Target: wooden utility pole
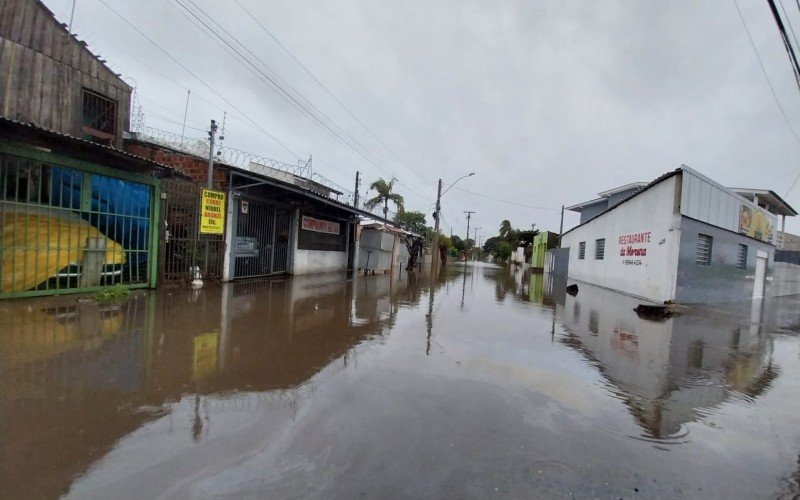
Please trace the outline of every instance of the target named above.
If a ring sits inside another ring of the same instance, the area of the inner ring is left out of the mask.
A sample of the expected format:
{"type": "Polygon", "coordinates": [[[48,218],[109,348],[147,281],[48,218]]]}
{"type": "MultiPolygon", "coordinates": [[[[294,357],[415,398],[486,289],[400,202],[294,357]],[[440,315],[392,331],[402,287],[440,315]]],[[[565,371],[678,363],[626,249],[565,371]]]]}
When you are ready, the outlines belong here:
{"type": "MultiPolygon", "coordinates": [[[[467,244],[466,243],[469,238],[469,229],[471,214],[476,213],[473,211],[464,211],[465,214],[467,214],[467,227],[466,238],[464,242],[465,246],[467,244]]],[[[466,261],[466,257],[465,255],[465,259],[466,261]]]]}
{"type": "Polygon", "coordinates": [[[435,226],[431,251],[431,279],[436,275],[437,266],[437,262],[439,258],[439,252],[438,247],[439,239],[440,217],[441,204],[442,186],[442,180],[441,177],[438,181],[438,185],[436,205],[434,214],[435,222],[435,226]]]}
{"type": "Polygon", "coordinates": [[[354,195],[354,199],[353,204],[354,208],[358,208],[359,197],[360,181],[360,173],[358,170],[356,173],[355,186],[354,195]]]}

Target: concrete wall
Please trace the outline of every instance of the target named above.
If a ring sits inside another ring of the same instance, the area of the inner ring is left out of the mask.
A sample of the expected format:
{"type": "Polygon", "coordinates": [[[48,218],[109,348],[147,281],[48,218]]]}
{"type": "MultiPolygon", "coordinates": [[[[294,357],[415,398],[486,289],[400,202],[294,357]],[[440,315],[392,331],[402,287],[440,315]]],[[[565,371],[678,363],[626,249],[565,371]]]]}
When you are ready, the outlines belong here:
{"type": "Polygon", "coordinates": [[[792,295],[796,295],[800,294],[800,265],[781,262],[775,262],[773,266],[772,281],[766,286],[766,296],[772,297],[792,295]]]}
{"type": "Polygon", "coordinates": [[[633,188],[627,190],[616,193],[608,197],[608,206],[610,207],[615,205],[635,192],[639,190],[639,188],[633,188]]]}
{"type": "Polygon", "coordinates": [[[294,253],[294,267],[293,274],[300,275],[316,273],[347,271],[347,252],[322,251],[318,250],[298,250],[296,249],[294,253]]]}
{"type": "Polygon", "coordinates": [[[757,250],[761,250],[768,253],[768,276],[774,260],[774,246],[688,218],[683,217],[681,223],[681,238],[676,293],[675,299],[680,302],[691,303],[709,303],[742,300],[752,299],[757,250]],[[710,266],[696,264],[698,235],[702,233],[712,237],[712,253],[710,266]],[[736,269],[739,244],[748,245],[747,269],[736,269]]]}
{"type": "Polygon", "coordinates": [[[789,233],[783,232],[778,231],[778,239],[782,240],[782,245],[781,249],[789,251],[800,251],[800,236],[789,233]]]}
{"type": "Polygon", "coordinates": [[[674,299],[678,252],[680,237],[680,218],[677,214],[676,193],[680,176],[673,176],[593,220],[566,233],[562,238],[562,248],[569,248],[569,277],[658,302],[674,299]],[[595,260],[595,241],[605,237],[605,255],[603,260],[595,260]],[[579,259],[579,244],[586,241],[585,259],[579,259]],[[630,243],[632,235],[645,235],[645,241],[630,243]]]}

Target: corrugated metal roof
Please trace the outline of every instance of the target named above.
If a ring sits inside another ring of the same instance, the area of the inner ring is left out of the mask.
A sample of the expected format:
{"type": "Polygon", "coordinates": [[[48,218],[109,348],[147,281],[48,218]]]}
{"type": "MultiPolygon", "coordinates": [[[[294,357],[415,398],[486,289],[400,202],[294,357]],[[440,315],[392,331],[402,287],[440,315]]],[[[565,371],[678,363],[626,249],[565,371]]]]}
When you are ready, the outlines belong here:
{"type": "Polygon", "coordinates": [[[605,210],[565,232],[562,237],[570,232],[591,222],[601,216],[613,210],[631,199],[648,190],[658,184],[678,174],[685,169],[681,167],[664,174],[625,197],[613,205],[610,206],[605,210]]]}
{"type": "MultiPolygon", "coordinates": [[[[32,123],[19,121],[0,116],[0,130],[3,138],[8,138],[20,141],[33,137],[47,141],[59,141],[68,145],[73,145],[116,157],[126,161],[137,162],[155,170],[175,176],[186,177],[180,170],[122,150],[77,137],[41,127],[32,123]]],[[[52,148],[53,144],[37,144],[38,146],[52,148]]]]}

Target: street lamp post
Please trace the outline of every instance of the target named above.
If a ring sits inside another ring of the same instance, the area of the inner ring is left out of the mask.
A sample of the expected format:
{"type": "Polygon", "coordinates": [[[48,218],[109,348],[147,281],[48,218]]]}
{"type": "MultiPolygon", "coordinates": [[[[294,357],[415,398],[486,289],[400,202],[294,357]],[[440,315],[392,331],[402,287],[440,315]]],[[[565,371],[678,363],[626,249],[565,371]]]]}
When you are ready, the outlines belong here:
{"type": "Polygon", "coordinates": [[[454,182],[442,193],[442,179],[439,178],[438,185],[436,205],[434,214],[435,222],[435,226],[431,251],[431,279],[435,276],[437,268],[439,235],[440,223],[441,201],[441,197],[455,185],[456,183],[465,178],[476,174],[472,172],[459,178],[454,182]]]}

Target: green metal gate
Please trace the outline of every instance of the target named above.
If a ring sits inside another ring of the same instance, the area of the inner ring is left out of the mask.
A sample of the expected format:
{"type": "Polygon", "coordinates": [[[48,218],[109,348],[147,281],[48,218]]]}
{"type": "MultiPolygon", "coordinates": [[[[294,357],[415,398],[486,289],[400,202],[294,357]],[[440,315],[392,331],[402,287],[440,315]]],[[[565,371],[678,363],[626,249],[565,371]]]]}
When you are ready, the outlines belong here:
{"type": "Polygon", "coordinates": [[[95,291],[108,286],[121,284],[131,288],[154,286],[156,277],[157,228],[160,188],[160,180],[0,141],[0,293],[1,298],[95,291]]]}

